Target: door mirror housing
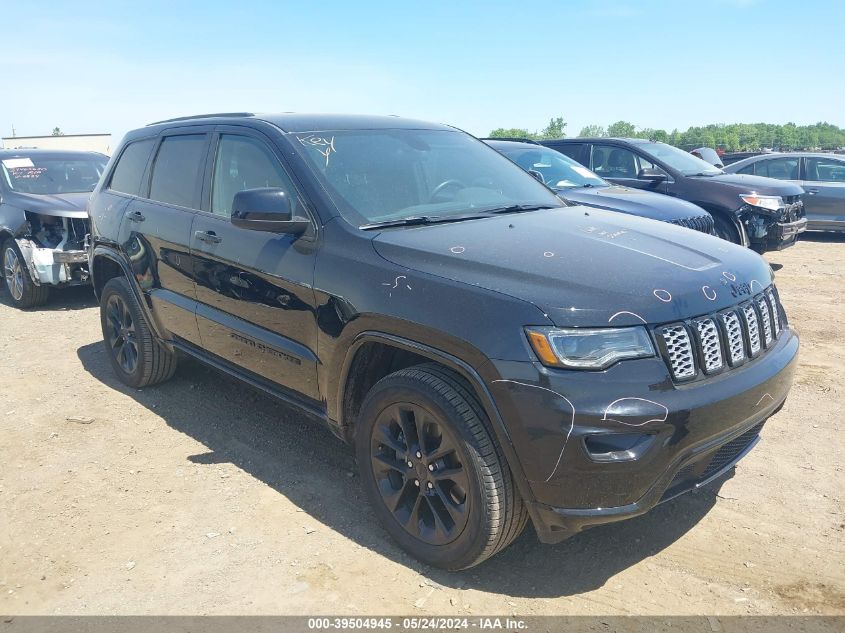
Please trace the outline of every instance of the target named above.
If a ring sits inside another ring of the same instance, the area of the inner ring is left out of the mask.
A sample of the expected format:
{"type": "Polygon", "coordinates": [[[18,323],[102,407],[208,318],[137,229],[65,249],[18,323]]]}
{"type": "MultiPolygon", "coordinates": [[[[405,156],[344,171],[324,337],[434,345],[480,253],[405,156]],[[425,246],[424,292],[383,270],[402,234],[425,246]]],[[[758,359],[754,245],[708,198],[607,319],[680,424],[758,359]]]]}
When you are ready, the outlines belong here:
{"type": "Polygon", "coordinates": [[[637,179],[642,180],[657,182],[663,181],[668,179],[667,175],[660,170],[653,168],[643,168],[638,172],[637,179]]]}
{"type": "Polygon", "coordinates": [[[234,226],[252,230],[276,233],[283,233],[299,235],[306,231],[311,222],[306,218],[293,216],[291,202],[289,196],[285,190],[278,188],[258,188],[239,191],[234,197],[232,206],[231,221],[234,226]]]}

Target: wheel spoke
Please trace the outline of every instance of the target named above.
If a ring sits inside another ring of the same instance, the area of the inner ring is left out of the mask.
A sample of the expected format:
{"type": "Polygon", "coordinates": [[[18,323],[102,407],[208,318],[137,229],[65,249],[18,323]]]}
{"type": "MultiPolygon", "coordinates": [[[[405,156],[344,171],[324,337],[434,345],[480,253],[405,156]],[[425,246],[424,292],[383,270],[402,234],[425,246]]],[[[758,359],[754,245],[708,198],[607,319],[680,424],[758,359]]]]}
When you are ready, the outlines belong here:
{"type": "Polygon", "coordinates": [[[455,447],[441,443],[440,445],[426,454],[426,458],[430,463],[441,460],[455,452],[455,447]]]}
{"type": "Polygon", "coordinates": [[[394,406],[392,414],[393,420],[399,425],[402,430],[405,439],[405,443],[409,450],[414,446],[418,444],[417,429],[414,421],[412,412],[404,407],[400,406],[394,406]]]}
{"type": "Polygon", "coordinates": [[[389,469],[395,470],[404,476],[410,469],[405,462],[400,459],[386,455],[382,452],[377,454],[373,455],[373,461],[382,465],[389,469]]]}
{"type": "Polygon", "coordinates": [[[400,453],[405,453],[409,448],[395,436],[389,426],[381,424],[378,427],[379,436],[378,441],[392,449],[400,453]]]}
{"type": "Polygon", "coordinates": [[[456,523],[448,508],[443,506],[443,502],[437,495],[427,497],[427,501],[431,510],[431,513],[434,519],[434,527],[435,537],[441,539],[445,539],[453,529],[456,523]]]}

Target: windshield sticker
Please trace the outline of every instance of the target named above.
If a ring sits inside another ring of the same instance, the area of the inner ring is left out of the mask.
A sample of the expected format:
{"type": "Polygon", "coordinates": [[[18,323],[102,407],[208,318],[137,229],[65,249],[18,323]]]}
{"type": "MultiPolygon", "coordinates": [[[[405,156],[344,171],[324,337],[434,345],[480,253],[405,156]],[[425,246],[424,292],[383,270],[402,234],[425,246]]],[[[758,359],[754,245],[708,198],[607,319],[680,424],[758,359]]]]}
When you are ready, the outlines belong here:
{"type": "Polygon", "coordinates": [[[572,165],[572,169],[577,173],[583,177],[588,178],[593,178],[596,176],[587,169],[579,165],[572,165]]]}
{"type": "Polygon", "coordinates": [[[4,159],[2,162],[5,167],[9,169],[13,169],[31,167],[35,166],[30,158],[10,158],[8,159],[4,159]]]}
{"type": "Polygon", "coordinates": [[[23,166],[17,167],[9,168],[9,172],[14,180],[33,180],[37,179],[46,171],[46,167],[23,166]]]}
{"type": "Polygon", "coordinates": [[[334,144],[334,136],[328,138],[319,136],[312,134],[310,134],[303,137],[297,137],[298,141],[304,146],[314,148],[321,155],[325,158],[325,165],[328,167],[330,155],[336,151],[334,144]]]}

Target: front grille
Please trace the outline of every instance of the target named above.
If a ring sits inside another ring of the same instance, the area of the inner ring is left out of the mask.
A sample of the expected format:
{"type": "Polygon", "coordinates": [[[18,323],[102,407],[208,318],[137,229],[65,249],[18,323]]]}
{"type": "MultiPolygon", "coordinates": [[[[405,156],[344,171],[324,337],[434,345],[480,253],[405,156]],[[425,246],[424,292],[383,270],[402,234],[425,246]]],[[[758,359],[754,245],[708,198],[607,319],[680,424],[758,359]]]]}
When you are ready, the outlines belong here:
{"type": "Polygon", "coordinates": [[[692,378],[696,374],[691,343],[688,333],[683,325],[662,328],[662,334],[670,361],[672,371],[676,378],[681,379],[692,378]]]}
{"type": "Polygon", "coordinates": [[[749,347],[750,355],[754,355],[758,353],[761,347],[759,330],[756,312],[752,304],[745,304],[742,308],[742,313],[745,319],[746,330],[749,338],[749,347]]]}
{"type": "Polygon", "coordinates": [[[703,365],[705,372],[710,373],[720,370],[723,366],[723,356],[717,327],[713,319],[707,318],[695,322],[696,327],[699,335],[699,343],[701,348],[702,354],[703,365]]]}
{"type": "Polygon", "coordinates": [[[715,229],[713,217],[708,214],[686,218],[683,218],[672,220],[671,223],[704,233],[713,234],[715,229]]]}
{"type": "Polygon", "coordinates": [[[780,304],[772,287],[734,308],[715,314],[702,316],[684,322],[659,326],[655,332],[663,356],[675,380],[684,381],[693,379],[702,374],[714,374],[739,365],[749,358],[755,357],[771,347],[781,332],[783,322],[780,304]]]}

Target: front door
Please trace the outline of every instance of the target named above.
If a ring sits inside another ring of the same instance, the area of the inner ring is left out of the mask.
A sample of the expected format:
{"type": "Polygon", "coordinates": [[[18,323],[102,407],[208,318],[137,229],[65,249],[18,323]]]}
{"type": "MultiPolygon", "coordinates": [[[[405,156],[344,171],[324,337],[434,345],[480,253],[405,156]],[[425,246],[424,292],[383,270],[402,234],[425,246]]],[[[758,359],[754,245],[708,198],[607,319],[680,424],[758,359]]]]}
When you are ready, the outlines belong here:
{"type": "Polygon", "coordinates": [[[806,214],[810,227],[814,229],[840,229],[845,228],[845,161],[832,157],[805,157],[805,179],[801,184],[807,193],[804,199],[806,214]]]}
{"type": "Polygon", "coordinates": [[[642,169],[653,169],[666,173],[659,166],[650,161],[646,157],[625,147],[598,143],[593,145],[591,155],[591,169],[599,176],[616,184],[633,188],[645,189],[659,193],[668,193],[668,173],[666,180],[659,181],[639,179],[638,175],[642,169]]]}
{"type": "Polygon", "coordinates": [[[210,352],[259,376],[314,400],[318,401],[315,302],[312,288],[315,250],[314,230],[300,236],[249,230],[233,226],[230,220],[233,197],[240,190],[269,187],[282,188],[288,192],[296,215],[306,215],[301,198],[272,146],[262,136],[240,128],[222,128],[214,143],[210,173],[207,179],[207,210],[197,215],[192,228],[192,253],[197,301],[197,316],[203,347],[210,352]]]}

